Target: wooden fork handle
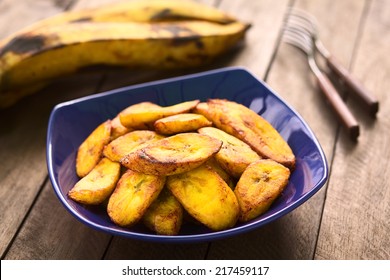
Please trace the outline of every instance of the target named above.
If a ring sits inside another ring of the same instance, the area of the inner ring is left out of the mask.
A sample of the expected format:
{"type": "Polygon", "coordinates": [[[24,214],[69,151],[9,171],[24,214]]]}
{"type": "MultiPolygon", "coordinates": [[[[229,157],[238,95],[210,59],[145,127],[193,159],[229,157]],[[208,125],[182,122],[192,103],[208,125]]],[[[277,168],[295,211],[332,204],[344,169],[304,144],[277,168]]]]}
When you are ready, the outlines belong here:
{"type": "Polygon", "coordinates": [[[356,140],[358,137],[360,132],[359,125],[355,118],[350,111],[330,81],[325,75],[321,73],[316,74],[317,81],[320,87],[322,92],[325,96],[331,106],[334,110],[342,124],[346,128],[349,135],[352,140],[356,140]]]}
{"type": "Polygon", "coordinates": [[[332,55],[327,58],[327,64],[332,71],[341,79],[351,93],[355,94],[358,99],[363,103],[370,114],[375,117],[375,116],[379,109],[379,103],[375,96],[363,86],[359,80],[352,76],[350,72],[337,61],[332,55]]]}

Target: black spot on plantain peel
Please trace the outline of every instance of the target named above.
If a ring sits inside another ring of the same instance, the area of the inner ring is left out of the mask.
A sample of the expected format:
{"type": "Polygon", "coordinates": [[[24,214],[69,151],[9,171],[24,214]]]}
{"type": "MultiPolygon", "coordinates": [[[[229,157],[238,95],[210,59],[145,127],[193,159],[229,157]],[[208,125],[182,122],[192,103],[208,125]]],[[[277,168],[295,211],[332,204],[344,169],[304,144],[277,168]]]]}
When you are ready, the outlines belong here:
{"type": "Polygon", "coordinates": [[[32,53],[39,51],[43,48],[44,48],[47,37],[38,35],[36,36],[30,36],[26,34],[23,35],[19,36],[18,36],[13,39],[0,50],[0,56],[4,55],[5,53],[10,52],[17,54],[21,54],[32,53]]]}

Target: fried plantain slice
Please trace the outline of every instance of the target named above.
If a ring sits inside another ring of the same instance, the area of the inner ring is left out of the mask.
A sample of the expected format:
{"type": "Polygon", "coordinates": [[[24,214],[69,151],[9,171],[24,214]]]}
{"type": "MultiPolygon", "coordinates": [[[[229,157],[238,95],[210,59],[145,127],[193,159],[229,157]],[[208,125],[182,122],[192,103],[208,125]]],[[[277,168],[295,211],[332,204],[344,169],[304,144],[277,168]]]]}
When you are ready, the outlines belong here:
{"type": "Polygon", "coordinates": [[[203,224],[214,231],[217,231],[233,227],[236,223],[239,215],[239,206],[236,197],[231,189],[221,177],[210,167],[206,165],[202,165],[199,167],[187,172],[171,176],[168,176],[166,185],[168,188],[190,215],[203,224]]]}
{"type": "Polygon", "coordinates": [[[122,125],[118,114],[111,122],[111,141],[116,139],[117,138],[130,132],[133,130],[122,125]]]}
{"type": "Polygon", "coordinates": [[[100,161],[104,147],[105,145],[109,143],[111,134],[111,120],[108,120],[98,126],[83,142],[79,147],[77,152],[76,159],[76,172],[79,177],[83,177],[89,173],[96,165],[100,161]]]}
{"type": "Polygon", "coordinates": [[[191,110],[196,107],[200,100],[194,100],[176,104],[171,106],[163,107],[157,105],[152,103],[145,102],[133,105],[124,110],[119,114],[121,122],[125,127],[129,127],[135,129],[149,129],[153,128],[153,125],[156,120],[173,115],[189,112],[191,110]]]}
{"type": "Polygon", "coordinates": [[[164,186],[166,179],[165,177],[144,174],[135,172],[131,170],[127,170],[119,180],[115,189],[109,199],[107,207],[107,212],[111,220],[116,224],[120,226],[127,227],[134,225],[139,221],[152,203],[158,196],[164,186]]]}
{"type": "Polygon", "coordinates": [[[240,206],[240,215],[239,220],[243,222],[249,221],[257,217],[267,211],[276,198],[280,195],[287,185],[290,175],[290,170],[286,167],[270,159],[263,159],[249,165],[242,175],[238,182],[234,191],[240,206]]]}
{"type": "Polygon", "coordinates": [[[149,143],[162,139],[165,136],[162,136],[153,131],[143,130],[136,130],[121,136],[114,140],[104,147],[103,151],[103,155],[112,160],[118,162],[126,155],[138,149],[143,147],[149,143]]]}
{"type": "Polygon", "coordinates": [[[183,218],[183,208],[180,203],[171,193],[167,188],[163,188],[163,189],[157,198],[150,206],[144,215],[142,219],[144,224],[150,229],[160,235],[177,235],[180,230],[182,224],[183,218]]]}
{"type": "Polygon", "coordinates": [[[195,112],[203,114],[210,120],[213,122],[216,127],[236,137],[246,143],[263,158],[270,158],[292,169],[295,167],[295,157],[289,145],[281,136],[275,128],[266,120],[250,109],[242,105],[235,102],[222,99],[211,99],[207,101],[207,105],[203,104],[196,108],[195,112]]]}
{"type": "Polygon", "coordinates": [[[188,113],[184,113],[180,114],[174,115],[157,120],[154,124],[154,127],[157,132],[162,134],[169,135],[186,132],[196,131],[198,129],[202,127],[210,126],[213,124],[209,120],[202,115],[198,114],[188,113]]]}
{"type": "Polygon", "coordinates": [[[200,114],[206,117],[208,120],[212,121],[213,119],[210,109],[207,102],[199,102],[196,107],[192,110],[193,113],[200,114]]]}
{"type": "Polygon", "coordinates": [[[217,128],[213,127],[206,127],[198,129],[198,132],[205,135],[216,138],[224,142],[221,148],[218,153],[214,156],[223,169],[227,171],[231,175],[236,178],[239,178],[249,164],[262,158],[254,151],[247,144],[235,137],[217,128]]]}
{"type": "Polygon", "coordinates": [[[88,204],[95,205],[100,204],[106,200],[111,194],[115,187],[120,175],[120,164],[112,161],[106,158],[102,158],[98,164],[85,176],[78,181],[72,189],[68,192],[68,196],[73,200],[83,204],[88,204]]]}
{"type": "Polygon", "coordinates": [[[154,117],[155,117],[156,113],[152,113],[154,112],[158,112],[162,107],[154,103],[146,101],[147,102],[141,102],[130,106],[121,111],[118,115],[120,121],[123,126],[132,130],[140,129],[143,130],[149,129],[151,127],[145,125],[153,121],[154,117]],[[134,118],[137,122],[133,123],[134,118]],[[151,117],[152,121],[148,119],[151,117]],[[151,111],[150,115],[148,112],[151,111]]]}
{"type": "Polygon", "coordinates": [[[218,152],[222,145],[222,141],[208,136],[195,133],[180,133],[154,142],[123,157],[120,162],[124,166],[135,171],[147,174],[162,175],[172,175],[188,171],[199,166],[209,159],[213,155],[218,152]]]}
{"type": "Polygon", "coordinates": [[[216,171],[221,178],[226,182],[231,189],[234,189],[236,184],[236,180],[229,174],[224,170],[215,158],[215,155],[214,155],[204,164],[206,164],[211,167],[214,171],[216,171]]]}

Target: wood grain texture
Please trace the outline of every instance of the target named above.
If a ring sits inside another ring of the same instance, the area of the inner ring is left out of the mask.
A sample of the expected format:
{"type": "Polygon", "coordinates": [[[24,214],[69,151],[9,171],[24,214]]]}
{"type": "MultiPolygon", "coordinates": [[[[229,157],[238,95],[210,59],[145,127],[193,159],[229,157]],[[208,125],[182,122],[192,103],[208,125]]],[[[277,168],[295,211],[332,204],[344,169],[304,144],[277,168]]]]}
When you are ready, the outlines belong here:
{"type": "Polygon", "coordinates": [[[0,200],[2,201],[0,205],[0,218],[2,226],[0,232],[0,253],[3,254],[18,228],[47,175],[45,161],[45,138],[46,130],[41,123],[46,121],[46,117],[35,110],[31,110],[36,114],[34,118],[30,118],[17,110],[8,110],[0,113],[0,125],[2,129],[0,136],[1,148],[0,153],[0,157],[7,160],[0,161],[0,200]],[[33,135],[36,137],[26,136],[28,135],[33,135]]]}
{"type": "MultiPolygon", "coordinates": [[[[9,108],[0,112],[0,125],[3,129],[0,133],[0,140],[1,146],[0,155],[3,159],[0,164],[0,205],[0,218],[2,226],[0,232],[0,253],[2,257],[16,233],[39,191],[47,175],[45,156],[45,143],[47,122],[50,110],[55,103],[43,102],[39,99],[30,98],[20,103],[18,107],[9,108]]],[[[0,39],[40,19],[62,11],[70,1],[63,1],[61,6],[57,1],[13,1],[5,0],[0,2],[0,39]]],[[[52,93],[46,92],[46,97],[52,93]]],[[[58,99],[52,102],[62,100],[58,99]]]]}
{"type": "MultiPolygon", "coordinates": [[[[47,127],[50,113],[55,104],[96,92],[96,85],[101,78],[101,74],[81,76],[70,83],[68,79],[51,85],[42,91],[21,101],[19,105],[0,111],[0,124],[2,128],[0,135],[1,146],[0,155],[4,160],[0,162],[0,198],[2,202],[0,205],[1,227],[0,245],[2,257],[13,238],[18,241],[19,236],[15,237],[25,218],[29,219],[27,215],[31,208],[40,207],[34,204],[34,200],[45,192],[53,190],[47,188],[40,192],[47,177],[46,157],[46,141],[47,127]]],[[[30,229],[32,237],[41,231],[41,225],[34,224],[30,229]]],[[[45,219],[56,218],[48,212],[45,219]]],[[[34,244],[34,240],[30,240],[28,243],[34,244]]],[[[58,200],[55,196],[48,198],[58,200]]],[[[63,229],[57,228],[58,233],[63,229]]]]}
{"type": "Polygon", "coordinates": [[[59,1],[51,0],[36,0],[32,1],[26,0],[2,0],[0,3],[0,15],[1,13],[0,22],[0,40],[16,31],[21,29],[37,21],[59,13],[71,6],[74,0],[63,0],[59,1]]]}
{"type": "Polygon", "coordinates": [[[279,41],[280,30],[282,26],[284,14],[287,9],[289,2],[288,0],[278,1],[265,0],[261,1],[253,1],[247,0],[243,1],[235,0],[222,0],[220,6],[221,9],[234,15],[243,21],[249,22],[252,26],[247,35],[245,45],[245,50],[239,53],[233,59],[230,63],[231,65],[244,66],[252,72],[252,73],[260,78],[263,78],[267,72],[279,41]]]}
{"type": "Polygon", "coordinates": [[[110,239],[110,235],[91,229],[77,220],[67,211],[56,197],[50,183],[48,182],[36,202],[23,227],[8,253],[5,259],[34,259],[38,260],[43,259],[59,260],[74,259],[100,259],[103,254],[110,239]]]}
{"type": "Polygon", "coordinates": [[[337,144],[332,174],[325,206],[316,255],[316,259],[390,259],[390,238],[388,233],[390,229],[390,184],[388,178],[390,174],[388,158],[390,158],[389,143],[390,120],[389,115],[390,101],[387,93],[390,86],[389,78],[390,72],[390,60],[388,54],[390,43],[389,37],[383,38],[384,34],[388,33],[390,25],[390,3],[386,1],[372,1],[367,8],[367,13],[361,34],[361,38],[352,69],[354,74],[370,89],[375,93],[380,102],[380,110],[376,120],[371,119],[362,112],[360,114],[363,132],[358,144],[355,148],[342,142],[337,144]]]}

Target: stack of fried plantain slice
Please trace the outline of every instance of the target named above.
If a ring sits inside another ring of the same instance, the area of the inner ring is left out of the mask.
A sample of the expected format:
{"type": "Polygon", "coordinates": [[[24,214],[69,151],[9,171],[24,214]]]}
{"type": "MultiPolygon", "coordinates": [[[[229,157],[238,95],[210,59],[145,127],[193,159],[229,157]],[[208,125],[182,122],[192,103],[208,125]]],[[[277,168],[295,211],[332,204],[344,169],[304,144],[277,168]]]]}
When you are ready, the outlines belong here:
{"type": "Polygon", "coordinates": [[[211,99],[206,102],[194,100],[164,107],[151,103],[145,102],[129,106],[115,117],[125,129],[118,131],[118,123],[108,120],[97,127],[79,147],[75,166],[81,179],[68,194],[71,199],[84,204],[98,204],[107,205],[107,212],[112,221],[119,226],[130,227],[142,221],[150,229],[158,234],[173,235],[179,234],[185,214],[215,232],[233,227],[239,222],[246,222],[254,219],[267,211],[287,186],[290,175],[295,165],[295,157],[287,143],[267,121],[243,105],[223,99],[211,99]],[[118,165],[122,165],[122,173],[118,175],[118,165]],[[228,115],[224,109],[230,110],[228,115]]]}

